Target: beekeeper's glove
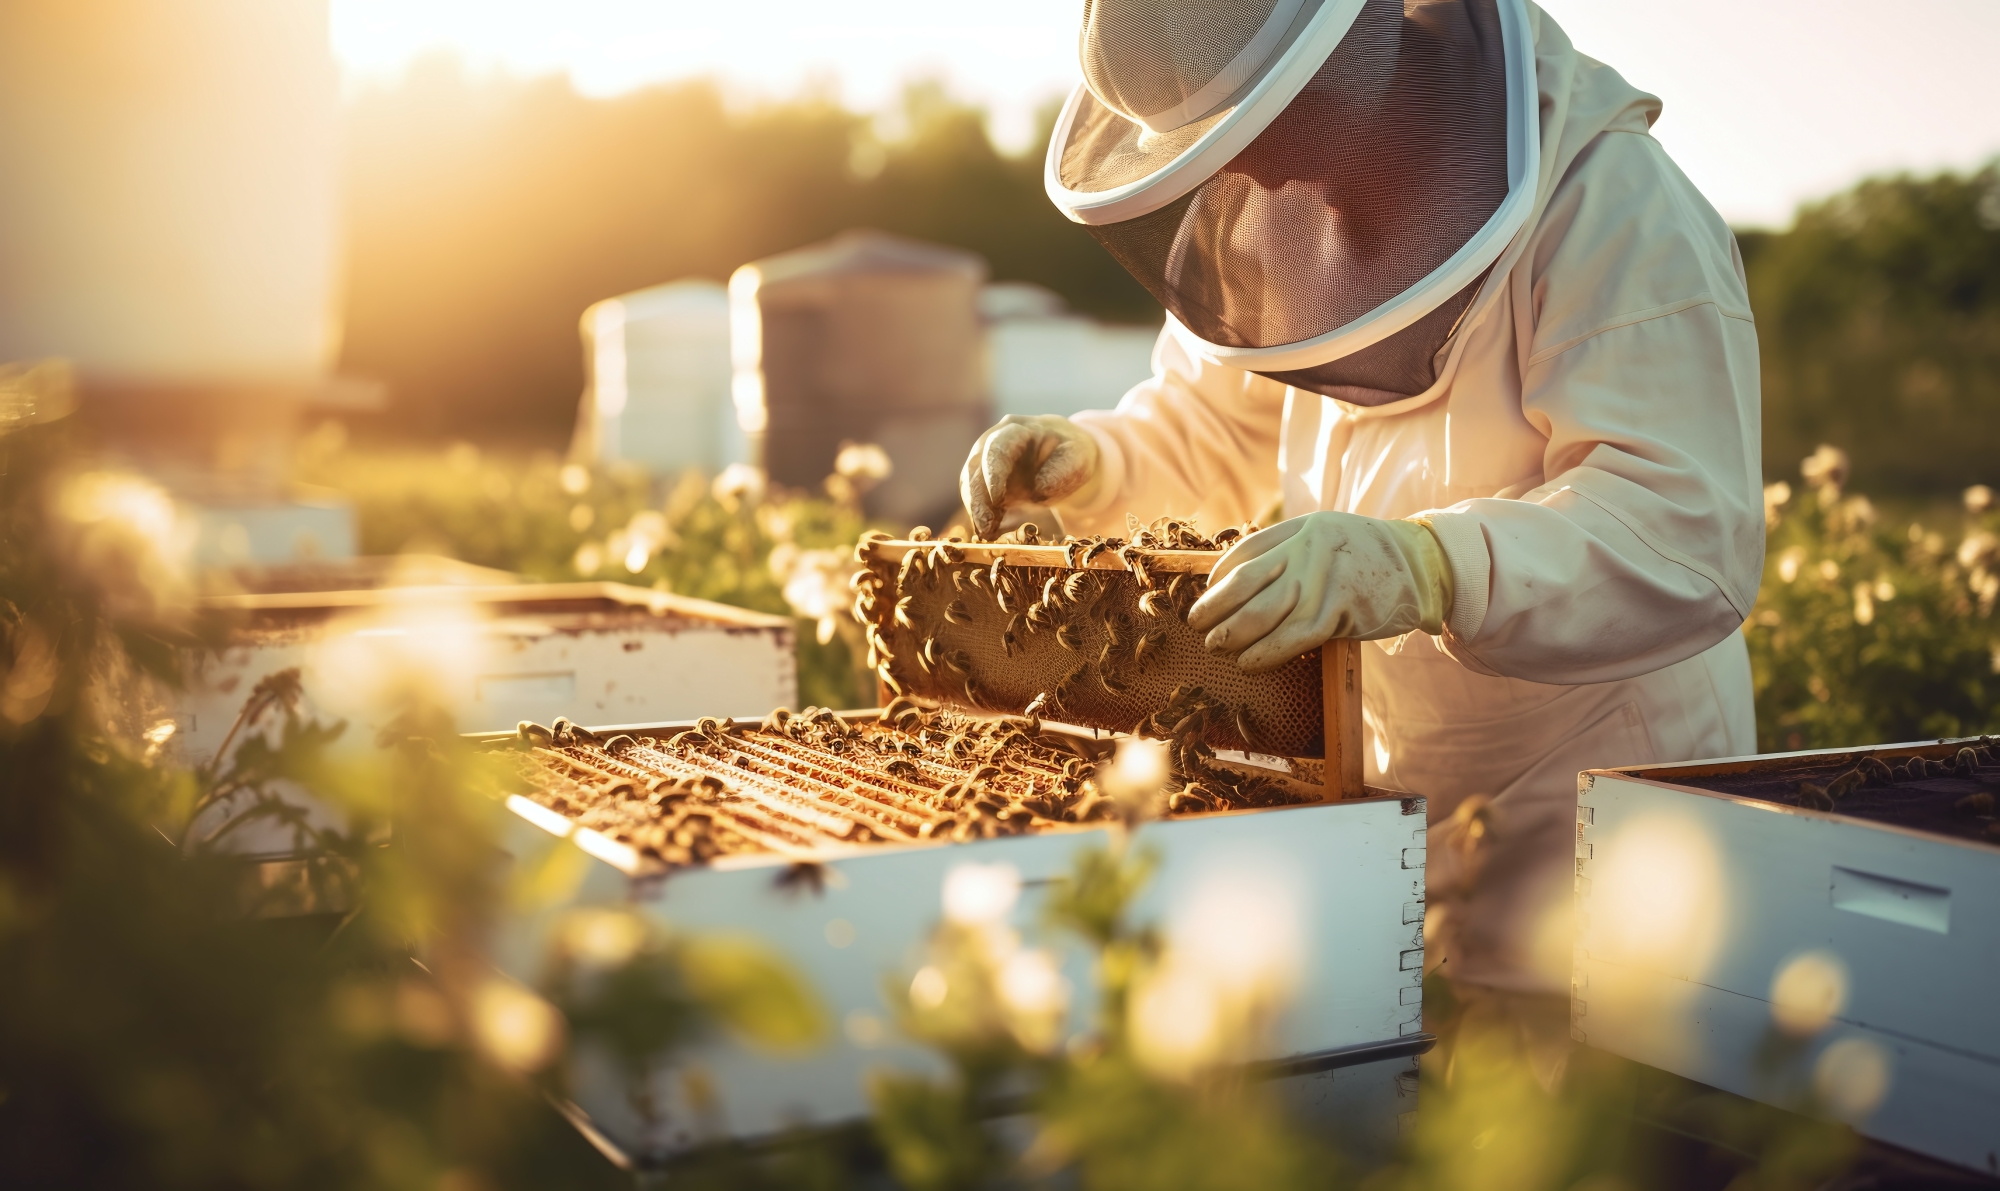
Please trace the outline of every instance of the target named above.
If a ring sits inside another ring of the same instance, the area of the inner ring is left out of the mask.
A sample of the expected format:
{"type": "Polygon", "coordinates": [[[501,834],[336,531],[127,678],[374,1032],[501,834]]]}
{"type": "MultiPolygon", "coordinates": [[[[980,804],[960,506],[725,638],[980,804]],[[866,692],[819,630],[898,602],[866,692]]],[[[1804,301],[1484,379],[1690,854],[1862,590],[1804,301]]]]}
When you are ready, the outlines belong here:
{"type": "Polygon", "coordinates": [[[1320,512],[1294,518],[1251,535],[1228,550],[1212,569],[1209,589],[1192,607],[1187,623],[1206,634],[1205,644],[1213,651],[1236,653],[1242,670],[1269,670],[1332,638],[1381,639],[1417,630],[1440,634],[1452,606],[1452,580],[1447,559],[1429,527],[1418,521],[1379,519],[1338,512],[1320,512]]]}
{"type": "Polygon", "coordinates": [[[1006,509],[1022,505],[1048,505],[1065,499],[1087,501],[1094,492],[1099,470],[1099,450],[1093,437],[1069,419],[1053,415],[1023,416],[1009,415],[987,432],[974,445],[961,472],[961,494],[978,538],[991,538],[999,534],[1006,509]]]}

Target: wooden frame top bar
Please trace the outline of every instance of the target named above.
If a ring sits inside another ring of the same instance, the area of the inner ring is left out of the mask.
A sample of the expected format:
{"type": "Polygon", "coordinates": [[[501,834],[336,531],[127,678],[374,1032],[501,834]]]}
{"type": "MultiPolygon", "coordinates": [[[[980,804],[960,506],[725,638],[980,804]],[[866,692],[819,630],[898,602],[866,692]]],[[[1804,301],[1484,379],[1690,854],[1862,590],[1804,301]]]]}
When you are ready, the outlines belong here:
{"type": "MultiPolygon", "coordinates": [[[[945,542],[968,563],[990,564],[1003,555],[1010,565],[1070,569],[1061,545],[1026,545],[996,542],[945,542]]],[[[1225,551],[1155,550],[1140,548],[1148,570],[1167,573],[1208,573],[1225,551]]],[[[931,550],[941,543],[934,541],[886,540],[877,538],[864,541],[861,546],[869,557],[897,565],[912,550],[931,550]]],[[[1126,564],[1112,551],[1103,551],[1088,564],[1088,569],[1127,571],[1126,564]]]]}

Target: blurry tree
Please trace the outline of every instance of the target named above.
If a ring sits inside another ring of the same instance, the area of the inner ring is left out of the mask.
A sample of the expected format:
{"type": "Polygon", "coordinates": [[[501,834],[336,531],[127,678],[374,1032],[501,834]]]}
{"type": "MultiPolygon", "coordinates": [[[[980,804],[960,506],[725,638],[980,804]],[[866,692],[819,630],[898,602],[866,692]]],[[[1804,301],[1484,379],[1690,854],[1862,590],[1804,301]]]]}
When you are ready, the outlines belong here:
{"type": "Polygon", "coordinates": [[[394,413],[378,428],[400,435],[562,443],[583,381],[576,320],[597,299],[688,275],[725,280],[738,265],[858,225],[961,245],[987,255],[996,277],[1045,283],[1088,312],[1138,322],[1160,317],[1149,296],[1043,197],[1040,151],[1010,158],[993,148],[979,113],[950,99],[937,83],[912,86],[886,140],[869,120],[820,98],[734,110],[708,81],[659,86],[608,99],[585,99],[563,79],[468,78],[452,58],[421,61],[394,87],[363,92],[347,117],[348,281],[343,369],[389,382],[394,413]]]}
{"type": "Polygon", "coordinates": [[[1740,234],[1762,351],[1766,475],[1784,477],[1820,442],[1843,443],[1853,451],[1853,480],[1876,495],[1944,493],[1995,479],[2000,448],[2000,165],[1971,173],[1877,178],[1801,210],[1794,228],[1782,233],[1740,234]]]}

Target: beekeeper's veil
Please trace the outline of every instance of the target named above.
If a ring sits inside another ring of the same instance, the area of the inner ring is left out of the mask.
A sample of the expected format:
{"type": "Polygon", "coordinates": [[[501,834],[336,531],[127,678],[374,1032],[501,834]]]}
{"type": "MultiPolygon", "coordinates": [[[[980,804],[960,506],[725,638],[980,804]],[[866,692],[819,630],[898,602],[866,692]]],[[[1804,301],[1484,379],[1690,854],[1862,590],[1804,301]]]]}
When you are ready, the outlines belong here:
{"type": "Polygon", "coordinates": [[[1045,188],[1063,212],[1088,230],[1166,306],[1175,332],[1203,357],[1361,404],[1379,404],[1421,391],[1435,382],[1434,358],[1495,260],[1526,220],[1534,200],[1539,148],[1534,54],[1523,0],[1086,0],[1080,54],[1085,78],[1059,116],[1048,151],[1045,188]]]}

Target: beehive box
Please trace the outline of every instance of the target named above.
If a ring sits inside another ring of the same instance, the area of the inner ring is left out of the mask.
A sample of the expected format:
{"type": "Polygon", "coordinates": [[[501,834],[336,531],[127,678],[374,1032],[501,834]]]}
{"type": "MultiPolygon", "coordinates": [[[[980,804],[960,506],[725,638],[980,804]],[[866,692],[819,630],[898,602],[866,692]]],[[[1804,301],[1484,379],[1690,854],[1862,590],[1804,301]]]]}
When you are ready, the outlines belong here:
{"type": "MultiPolygon", "coordinates": [[[[606,582],[288,592],[218,596],[203,603],[227,620],[227,638],[221,649],[190,657],[186,687],[168,696],[178,728],[172,742],[184,762],[204,763],[215,755],[256,683],[288,668],[299,668],[307,712],[327,722],[346,721],[345,746],[370,748],[388,710],[373,682],[379,671],[415,665],[465,732],[510,729],[523,718],[546,721],[564,713],[601,721],[660,721],[703,714],[755,715],[796,700],[794,629],[791,620],[670,594],[606,582]]],[[[289,833],[275,826],[262,833],[249,829],[230,849],[254,855],[289,851],[289,833]]],[[[222,805],[210,816],[219,823],[232,812],[222,805]]]]}
{"type": "Polygon", "coordinates": [[[1991,814],[2000,760],[1984,740],[1943,742],[1586,772],[1579,783],[1576,877],[1578,925],[1573,1008],[1574,1036],[1593,1046],[1767,1103],[1846,1117],[1869,1137],[2000,1176],[2000,834],[1991,814]]]}
{"type": "MultiPolygon", "coordinates": [[[[632,907],[677,931],[747,931],[778,951],[805,977],[828,1009],[838,1034],[804,1059],[769,1057],[724,1039],[706,1043],[649,1082],[655,1114],[640,1116],[616,1071],[586,1056],[578,1069],[571,1114],[601,1146],[638,1167],[659,1163],[717,1138],[694,1123],[720,1121],[723,1134],[743,1141],[857,1120],[869,1112],[864,1080],[872,1068],[939,1072],[938,1057],[896,1039],[884,983],[908,977],[941,913],[939,893],[947,872],[962,864],[1007,864],[1019,872],[1025,892],[1012,924],[1031,928],[1049,881],[1067,873],[1078,850],[1109,843],[1103,822],[1045,821],[1019,834],[950,842],[942,832],[917,839],[895,834],[880,810],[854,817],[885,825],[864,840],[795,835],[760,850],[702,858],[648,853],[621,827],[582,827],[575,806],[557,812],[550,788],[510,797],[507,848],[519,866],[542,865],[550,849],[573,844],[591,859],[574,897],[510,922],[498,957],[505,972],[532,984],[564,915],[580,906],[632,907]],[[684,1073],[697,1066],[716,1101],[704,1115],[686,1103],[684,1073]]],[[[1297,997],[1275,1026],[1257,1071],[1282,1080],[1281,1097],[1353,1154],[1383,1155],[1415,1101],[1414,1058],[1431,1040],[1420,1032],[1424,824],[1422,799],[1378,797],[1169,818],[1137,827],[1135,845],[1156,851],[1161,863],[1134,914],[1155,922],[1224,887],[1275,892],[1298,922],[1297,997]]],[[[600,740],[625,736],[614,755],[675,765],[667,741],[717,726],[685,723],[596,730],[600,740]]],[[[1073,949],[1061,953],[1065,975],[1077,990],[1065,1036],[1086,1029],[1093,999],[1084,955],[1073,949]]],[[[568,754],[616,782],[620,771],[597,750],[574,747],[568,754]]],[[[1104,748],[1090,733],[1043,726],[1043,733],[1067,732],[1084,753],[1104,748]]],[[[557,762],[564,783],[589,778],[590,770],[557,762]]],[[[877,712],[840,715],[840,720],[874,729],[877,712]]],[[[807,806],[827,829],[838,807],[807,806]]],[[[768,750],[747,740],[727,748],[747,756],[768,750]]]]}

